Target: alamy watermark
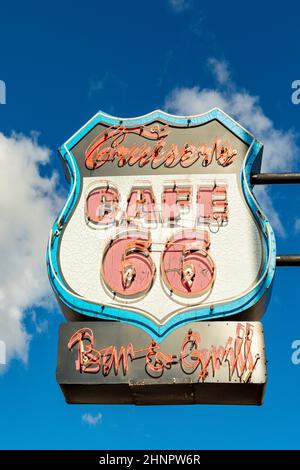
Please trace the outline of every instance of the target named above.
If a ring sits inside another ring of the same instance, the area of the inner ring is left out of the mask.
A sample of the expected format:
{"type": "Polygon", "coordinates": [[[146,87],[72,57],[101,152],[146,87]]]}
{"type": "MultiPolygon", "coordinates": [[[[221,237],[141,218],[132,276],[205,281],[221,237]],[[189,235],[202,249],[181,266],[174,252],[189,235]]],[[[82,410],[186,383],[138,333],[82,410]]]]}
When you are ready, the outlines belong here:
{"type": "Polygon", "coordinates": [[[291,100],[293,104],[298,105],[300,104],[300,80],[294,80],[292,83],[291,88],[294,90],[291,96],[291,100]]]}
{"type": "Polygon", "coordinates": [[[6,104],[6,85],[4,81],[2,80],[0,80],[0,105],[3,104],[3,105],[6,104]]]}
{"type": "Polygon", "coordinates": [[[6,345],[4,341],[0,340],[0,365],[5,365],[6,363],[6,345]]]}
{"type": "Polygon", "coordinates": [[[293,350],[292,357],[291,355],[291,360],[294,365],[299,365],[300,363],[300,340],[294,340],[291,345],[291,347],[293,350]]]}

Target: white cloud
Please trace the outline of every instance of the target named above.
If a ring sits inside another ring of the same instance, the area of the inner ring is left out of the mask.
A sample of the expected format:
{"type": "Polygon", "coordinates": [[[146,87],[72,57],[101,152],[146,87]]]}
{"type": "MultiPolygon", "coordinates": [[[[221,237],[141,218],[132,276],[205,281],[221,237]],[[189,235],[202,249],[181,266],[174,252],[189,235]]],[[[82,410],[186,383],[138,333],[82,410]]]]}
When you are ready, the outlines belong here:
{"type": "Polygon", "coordinates": [[[294,225],[294,229],[297,234],[300,233],[300,218],[298,218],[297,220],[296,218],[294,225]]]}
{"type": "Polygon", "coordinates": [[[89,82],[88,96],[91,96],[96,93],[103,90],[105,87],[106,81],[106,77],[105,77],[101,79],[97,78],[91,78],[89,82]]]}
{"type": "Polygon", "coordinates": [[[96,426],[96,425],[101,423],[102,421],[102,414],[100,413],[93,415],[90,413],[84,413],[82,417],[82,422],[87,424],[90,426],[96,426]]]}
{"type": "Polygon", "coordinates": [[[212,71],[216,78],[218,83],[222,85],[225,84],[229,84],[231,79],[230,78],[230,73],[228,64],[226,61],[218,60],[215,58],[209,58],[208,63],[209,67],[211,67],[212,71]]]}
{"type": "Polygon", "coordinates": [[[190,8],[191,4],[190,0],[169,0],[169,3],[172,9],[177,13],[179,13],[186,10],[190,8]]]}
{"type": "Polygon", "coordinates": [[[270,189],[265,186],[258,186],[254,188],[254,192],[257,199],[263,208],[266,215],[269,219],[274,230],[276,234],[285,239],[286,235],[285,229],[281,221],[280,215],[273,206],[273,202],[270,193],[270,189]]]}
{"type": "MultiPolygon", "coordinates": [[[[295,167],[300,152],[297,143],[297,137],[292,129],[286,130],[278,129],[273,122],[265,113],[261,107],[259,97],[252,95],[247,90],[239,90],[231,80],[227,63],[210,58],[209,63],[217,82],[216,89],[201,89],[197,86],[190,88],[176,88],[166,97],[165,108],[170,111],[178,114],[189,115],[203,113],[214,107],[219,107],[239,122],[246,128],[253,133],[255,137],[264,143],[264,153],[262,171],[292,171],[295,167]]],[[[269,192],[266,187],[256,188],[256,193],[270,220],[279,235],[284,236],[285,232],[279,217],[273,206],[269,192]]]]}
{"type": "Polygon", "coordinates": [[[101,77],[97,76],[93,77],[89,79],[88,88],[88,96],[90,97],[96,94],[105,90],[113,89],[117,90],[118,88],[123,90],[127,88],[127,83],[122,80],[119,76],[112,73],[107,70],[101,77]]]}
{"type": "Polygon", "coordinates": [[[38,144],[36,136],[27,137],[14,134],[8,138],[0,132],[0,172],[1,176],[0,195],[0,214],[1,218],[0,251],[1,268],[0,273],[0,340],[5,341],[7,353],[7,362],[14,357],[27,361],[30,336],[23,325],[26,314],[30,315],[38,331],[42,331],[46,327],[45,322],[39,319],[30,310],[34,307],[49,305],[53,296],[48,297],[50,290],[46,270],[45,256],[46,246],[50,228],[63,202],[57,192],[57,176],[54,172],[49,176],[42,177],[40,173],[41,165],[45,165],[49,162],[50,150],[38,144]]]}
{"type": "Polygon", "coordinates": [[[40,334],[46,332],[48,329],[49,323],[47,319],[43,318],[39,318],[37,312],[34,310],[29,313],[30,317],[35,329],[36,333],[40,334]]]}

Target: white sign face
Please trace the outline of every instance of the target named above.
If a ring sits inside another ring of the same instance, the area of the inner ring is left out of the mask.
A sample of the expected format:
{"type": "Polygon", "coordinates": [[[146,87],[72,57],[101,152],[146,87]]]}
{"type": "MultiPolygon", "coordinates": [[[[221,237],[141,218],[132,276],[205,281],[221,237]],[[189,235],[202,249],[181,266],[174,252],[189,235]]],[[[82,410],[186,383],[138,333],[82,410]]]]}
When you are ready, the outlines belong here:
{"type": "Polygon", "coordinates": [[[60,150],[71,176],[71,193],[53,229],[48,249],[48,269],[51,282],[67,313],[75,313],[98,318],[134,323],[158,338],[162,338],[178,326],[193,320],[233,317],[244,312],[254,320],[263,313],[275,266],[274,236],[267,220],[253,197],[250,185],[250,171],[255,164],[258,169],[263,146],[228,116],[216,109],[205,115],[179,118],[156,111],[142,118],[122,120],[101,114],[96,116],[64,145],[60,150]]]}

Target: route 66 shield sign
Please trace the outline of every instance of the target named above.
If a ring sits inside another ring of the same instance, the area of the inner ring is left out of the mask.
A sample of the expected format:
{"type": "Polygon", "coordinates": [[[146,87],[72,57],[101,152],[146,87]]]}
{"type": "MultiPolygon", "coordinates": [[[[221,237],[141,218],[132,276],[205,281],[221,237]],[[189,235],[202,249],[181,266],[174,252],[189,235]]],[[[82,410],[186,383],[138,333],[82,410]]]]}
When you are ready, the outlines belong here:
{"type": "Polygon", "coordinates": [[[51,231],[47,253],[47,264],[50,282],[67,317],[71,319],[84,319],[113,320],[132,324],[144,330],[159,342],[175,329],[189,322],[226,319],[251,321],[259,319],[265,311],[275,268],[275,242],[272,229],[253,195],[250,180],[251,171],[259,171],[262,154],[262,144],[231,118],[218,108],[205,114],[187,117],[172,116],[159,110],[138,118],[120,119],[100,112],[77,132],[59,149],[70,185],[69,195],[51,231]]]}

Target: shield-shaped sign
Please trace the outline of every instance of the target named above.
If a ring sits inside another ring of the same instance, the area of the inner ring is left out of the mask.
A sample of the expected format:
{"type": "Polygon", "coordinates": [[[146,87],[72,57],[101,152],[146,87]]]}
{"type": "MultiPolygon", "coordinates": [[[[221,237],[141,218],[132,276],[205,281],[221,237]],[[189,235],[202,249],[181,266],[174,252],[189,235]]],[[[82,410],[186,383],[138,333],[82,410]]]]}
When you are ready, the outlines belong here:
{"type": "Polygon", "coordinates": [[[116,118],[100,112],[67,141],[60,150],[70,184],[69,196],[51,231],[47,255],[48,272],[52,286],[68,318],[83,319],[115,320],[133,324],[145,330],[159,341],[175,328],[192,321],[230,319],[258,320],[265,310],[275,269],[275,240],[271,227],[253,195],[250,179],[252,171],[259,171],[263,146],[247,131],[218,108],[202,115],[179,117],[156,111],[142,117],[126,119],[116,118]]]}

